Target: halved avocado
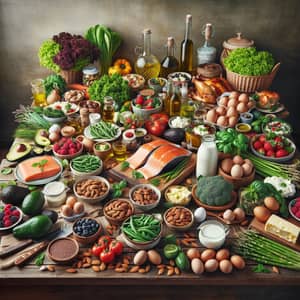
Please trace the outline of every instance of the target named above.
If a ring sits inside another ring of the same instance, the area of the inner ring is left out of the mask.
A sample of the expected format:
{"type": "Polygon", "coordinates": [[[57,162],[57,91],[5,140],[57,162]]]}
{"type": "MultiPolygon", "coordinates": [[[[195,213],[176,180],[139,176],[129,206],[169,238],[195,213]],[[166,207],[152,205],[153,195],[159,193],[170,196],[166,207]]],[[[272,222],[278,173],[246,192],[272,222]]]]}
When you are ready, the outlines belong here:
{"type": "Polygon", "coordinates": [[[35,143],[40,146],[47,146],[51,144],[50,140],[47,138],[48,134],[46,130],[42,129],[39,129],[36,134],[35,137],[35,143]]]}
{"type": "Polygon", "coordinates": [[[6,156],[6,159],[10,161],[16,161],[22,158],[23,158],[29,154],[32,148],[32,147],[29,143],[25,143],[25,142],[23,143],[17,143],[12,145],[9,151],[6,156]]]}
{"type": "Polygon", "coordinates": [[[32,154],[35,155],[39,155],[43,154],[44,150],[44,149],[38,146],[34,146],[32,150],[32,154]]]}

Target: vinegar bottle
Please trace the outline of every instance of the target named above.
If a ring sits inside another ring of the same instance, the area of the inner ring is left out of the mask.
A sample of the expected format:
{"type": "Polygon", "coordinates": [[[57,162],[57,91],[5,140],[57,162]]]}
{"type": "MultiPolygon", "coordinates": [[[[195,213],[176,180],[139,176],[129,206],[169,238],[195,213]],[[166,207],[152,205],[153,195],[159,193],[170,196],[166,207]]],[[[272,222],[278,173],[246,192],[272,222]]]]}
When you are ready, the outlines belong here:
{"type": "Polygon", "coordinates": [[[160,76],[166,78],[170,73],[175,72],[179,70],[179,63],[175,56],[175,42],[173,37],[168,37],[167,46],[167,53],[166,57],[162,60],[161,65],[161,67],[160,76]]]}
{"type": "Polygon", "coordinates": [[[160,72],[161,65],[156,56],[154,56],[151,52],[151,30],[149,29],[144,29],[143,34],[144,41],[143,52],[137,59],[135,63],[135,69],[136,73],[143,76],[147,82],[149,79],[158,77],[160,72]]]}
{"type": "Polygon", "coordinates": [[[192,15],[188,14],[186,17],[186,24],[185,35],[184,39],[181,44],[180,65],[180,70],[184,72],[191,72],[193,68],[193,41],[191,40],[192,20],[192,15]]]}

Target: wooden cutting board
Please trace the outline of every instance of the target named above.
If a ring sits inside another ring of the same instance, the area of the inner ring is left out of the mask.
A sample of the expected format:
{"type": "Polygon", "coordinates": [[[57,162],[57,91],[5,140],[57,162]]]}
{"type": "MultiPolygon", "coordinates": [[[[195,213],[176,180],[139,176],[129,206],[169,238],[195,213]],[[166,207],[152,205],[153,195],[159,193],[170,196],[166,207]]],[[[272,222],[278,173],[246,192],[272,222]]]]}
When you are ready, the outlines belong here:
{"type": "MultiPolygon", "coordinates": [[[[121,170],[121,168],[122,162],[115,167],[107,171],[107,172],[112,178],[116,180],[120,180],[124,179],[128,182],[129,186],[133,186],[139,184],[148,183],[159,176],[154,177],[148,180],[144,179],[136,179],[132,178],[132,173],[133,169],[129,168],[128,168],[124,171],[121,170]]],[[[179,176],[167,182],[161,180],[160,184],[156,187],[162,192],[170,186],[175,185],[180,183],[186,178],[194,172],[196,164],[196,160],[197,158],[195,153],[192,153],[190,160],[184,169],[179,176]]]]}
{"type": "MultiPolygon", "coordinates": [[[[280,243],[293,249],[300,252],[300,250],[299,237],[297,243],[298,244],[294,244],[282,239],[277,236],[265,231],[264,226],[265,228],[265,224],[259,221],[255,218],[254,218],[250,224],[249,227],[254,229],[263,235],[270,239],[280,243]]],[[[299,222],[298,224],[297,221],[291,218],[289,218],[288,221],[298,226],[299,226],[299,222]]]]}

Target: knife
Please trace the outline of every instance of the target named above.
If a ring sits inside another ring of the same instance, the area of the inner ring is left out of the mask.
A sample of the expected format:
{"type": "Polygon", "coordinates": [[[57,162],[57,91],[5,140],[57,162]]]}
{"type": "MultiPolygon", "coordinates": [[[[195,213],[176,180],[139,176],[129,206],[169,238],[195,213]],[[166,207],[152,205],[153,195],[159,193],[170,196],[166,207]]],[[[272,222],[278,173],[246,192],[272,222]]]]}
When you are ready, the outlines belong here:
{"type": "Polygon", "coordinates": [[[55,224],[54,229],[47,235],[39,239],[35,240],[31,239],[27,239],[20,242],[17,245],[9,246],[6,248],[0,251],[0,258],[3,258],[11,255],[20,251],[21,250],[34,243],[39,243],[45,240],[49,240],[53,239],[53,235],[55,238],[55,235],[60,233],[63,229],[63,231],[68,229],[65,227],[69,225],[60,222],[60,223],[55,224]]]}

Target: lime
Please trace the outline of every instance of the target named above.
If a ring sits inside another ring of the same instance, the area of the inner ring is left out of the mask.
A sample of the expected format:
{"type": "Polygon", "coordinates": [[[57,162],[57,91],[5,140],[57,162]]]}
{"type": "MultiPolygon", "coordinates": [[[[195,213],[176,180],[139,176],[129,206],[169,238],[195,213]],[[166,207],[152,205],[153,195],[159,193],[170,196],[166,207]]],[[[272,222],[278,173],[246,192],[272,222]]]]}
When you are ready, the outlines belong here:
{"type": "Polygon", "coordinates": [[[177,245],[173,244],[168,244],[164,247],[163,251],[164,249],[164,256],[168,259],[172,259],[176,258],[177,255],[179,251],[179,247],[177,245]]]}

